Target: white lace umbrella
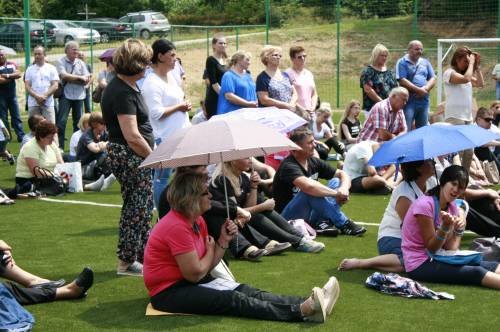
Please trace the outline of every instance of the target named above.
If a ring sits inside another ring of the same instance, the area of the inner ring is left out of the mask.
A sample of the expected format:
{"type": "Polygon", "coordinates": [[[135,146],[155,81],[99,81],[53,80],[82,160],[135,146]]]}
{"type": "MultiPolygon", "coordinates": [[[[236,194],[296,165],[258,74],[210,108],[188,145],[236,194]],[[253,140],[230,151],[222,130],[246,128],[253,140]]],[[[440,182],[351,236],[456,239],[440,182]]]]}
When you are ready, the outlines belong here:
{"type": "MultiPolygon", "coordinates": [[[[284,135],[273,129],[254,121],[250,120],[227,118],[221,118],[216,121],[208,121],[191,127],[180,129],[157,147],[142,163],[140,167],[157,168],[173,168],[181,166],[206,165],[225,162],[250,157],[261,156],[284,151],[301,149],[284,135]]],[[[228,204],[227,189],[225,185],[226,206],[229,208],[228,204]]]]}

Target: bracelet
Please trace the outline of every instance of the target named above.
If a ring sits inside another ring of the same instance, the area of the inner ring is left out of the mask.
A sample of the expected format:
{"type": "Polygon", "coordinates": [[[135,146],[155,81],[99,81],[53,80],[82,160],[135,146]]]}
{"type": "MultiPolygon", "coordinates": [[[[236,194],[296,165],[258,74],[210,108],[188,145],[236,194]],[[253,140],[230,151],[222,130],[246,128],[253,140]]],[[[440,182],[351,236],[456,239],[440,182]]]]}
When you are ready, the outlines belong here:
{"type": "Polygon", "coordinates": [[[229,245],[228,247],[224,247],[220,245],[218,241],[216,241],[217,246],[222,249],[225,250],[229,248],[229,245]]]}
{"type": "Polygon", "coordinates": [[[441,237],[438,233],[434,234],[436,235],[436,239],[440,241],[444,241],[445,239],[445,237],[441,237]]]}
{"type": "Polygon", "coordinates": [[[454,235],[458,237],[462,237],[464,234],[464,229],[459,229],[461,230],[454,230],[454,235]]]}

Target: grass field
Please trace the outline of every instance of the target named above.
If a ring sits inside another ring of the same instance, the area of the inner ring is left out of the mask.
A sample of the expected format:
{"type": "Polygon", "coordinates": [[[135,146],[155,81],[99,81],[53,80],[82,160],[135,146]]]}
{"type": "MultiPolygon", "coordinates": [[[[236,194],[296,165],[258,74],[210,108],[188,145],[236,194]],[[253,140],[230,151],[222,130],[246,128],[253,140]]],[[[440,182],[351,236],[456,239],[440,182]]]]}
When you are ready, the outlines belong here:
{"type": "MultiPolygon", "coordinates": [[[[493,331],[498,328],[495,311],[498,301],[498,292],[479,288],[428,284],[434,290],[445,291],[455,295],[455,301],[441,301],[406,299],[380,294],[365,287],[364,282],[373,271],[360,271],[338,272],[337,267],[343,257],[368,257],[376,254],[377,226],[367,226],[368,232],[362,237],[320,238],[326,245],[325,251],[318,254],[288,252],[278,256],[264,258],[260,263],[230,260],[230,266],[238,281],[278,293],[308,296],[314,285],[321,285],[333,274],[340,280],[341,296],[330,319],[323,325],[269,322],[237,318],[193,316],[187,317],[144,317],[148,297],[142,279],[133,277],[117,277],[115,252],[120,208],[65,203],[64,201],[94,202],[121,205],[120,187],[116,184],[104,193],[89,193],[69,194],[60,198],[63,202],[35,200],[18,200],[13,206],[0,206],[0,238],[11,244],[17,264],[32,272],[51,279],[64,278],[70,282],[87,264],[95,270],[95,283],[86,299],[37,305],[28,307],[36,319],[35,331],[157,331],[164,330],[187,331],[294,331],[306,329],[322,331],[420,331],[424,329],[468,331],[474,330],[493,331]]],[[[390,197],[386,196],[353,195],[344,210],[352,219],[364,222],[378,224],[390,197]]],[[[13,187],[15,168],[0,160],[0,188],[13,187]]],[[[467,247],[473,236],[467,233],[462,247],[467,247]]],[[[18,143],[11,143],[9,148],[18,154],[18,143]]]]}

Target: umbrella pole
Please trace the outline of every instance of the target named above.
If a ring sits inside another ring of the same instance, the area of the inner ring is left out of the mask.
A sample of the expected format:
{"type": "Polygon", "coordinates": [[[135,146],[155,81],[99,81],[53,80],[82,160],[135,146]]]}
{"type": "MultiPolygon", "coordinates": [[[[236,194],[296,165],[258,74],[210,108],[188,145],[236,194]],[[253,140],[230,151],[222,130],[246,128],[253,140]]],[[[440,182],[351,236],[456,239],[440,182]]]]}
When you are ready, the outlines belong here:
{"type": "MultiPolygon", "coordinates": [[[[225,173],[225,167],[224,162],[222,158],[222,153],[221,151],[220,156],[223,179],[224,187],[225,201],[226,205],[227,219],[230,219],[229,207],[229,203],[227,191],[227,187],[225,173]]],[[[236,235],[236,248],[238,248],[238,238],[236,235]]]]}

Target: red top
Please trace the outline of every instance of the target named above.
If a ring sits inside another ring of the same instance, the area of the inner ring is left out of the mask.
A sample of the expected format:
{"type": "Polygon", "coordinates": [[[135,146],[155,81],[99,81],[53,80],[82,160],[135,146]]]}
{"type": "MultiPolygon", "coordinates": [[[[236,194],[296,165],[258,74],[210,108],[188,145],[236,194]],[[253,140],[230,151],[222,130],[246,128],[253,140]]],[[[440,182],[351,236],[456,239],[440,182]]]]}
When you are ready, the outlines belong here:
{"type": "Polygon", "coordinates": [[[205,255],[206,251],[205,240],[208,235],[207,227],[204,220],[201,216],[197,218],[196,223],[199,229],[197,233],[184,216],[174,210],[170,210],[156,225],[153,229],[150,235],[145,249],[143,269],[144,281],[150,296],[154,296],[174,284],[184,279],[175,258],[176,255],[185,254],[195,249],[200,259],[205,255]]]}

